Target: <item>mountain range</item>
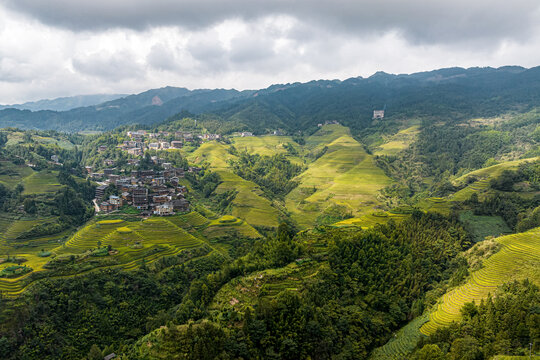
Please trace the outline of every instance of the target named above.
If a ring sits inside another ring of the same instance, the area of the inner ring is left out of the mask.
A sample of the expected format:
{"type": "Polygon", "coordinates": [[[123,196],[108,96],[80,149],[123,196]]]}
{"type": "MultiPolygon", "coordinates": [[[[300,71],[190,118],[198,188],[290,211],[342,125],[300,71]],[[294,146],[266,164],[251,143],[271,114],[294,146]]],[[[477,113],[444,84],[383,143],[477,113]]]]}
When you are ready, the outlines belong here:
{"type": "Polygon", "coordinates": [[[303,129],[328,121],[339,121],[355,130],[371,123],[373,110],[387,108],[387,116],[403,116],[425,118],[435,116],[445,118],[468,116],[490,116],[501,112],[534,107],[540,102],[540,67],[526,68],[515,66],[507,66],[498,68],[450,68],[405,75],[397,75],[378,72],[367,78],[357,77],[344,80],[320,80],[303,83],[279,84],[260,90],[191,89],[170,87],[149,90],[139,94],[126,96],[95,104],[63,110],[60,102],[65,101],[64,109],[71,103],[89,101],[75,98],[57,99],[56,110],[33,110],[12,108],[0,110],[0,127],[15,127],[23,129],[56,130],[70,132],[86,130],[109,130],[121,125],[138,124],[156,124],[182,111],[186,111],[195,115],[207,113],[225,122],[234,122],[238,127],[255,130],[280,128],[291,131],[303,129]]]}
{"type": "Polygon", "coordinates": [[[11,108],[22,110],[41,111],[39,110],[67,111],[75,108],[95,105],[127,96],[126,94],[93,94],[91,95],[82,95],[67,97],[63,97],[52,99],[46,99],[19,104],[5,105],[0,105],[0,110],[11,108]]]}

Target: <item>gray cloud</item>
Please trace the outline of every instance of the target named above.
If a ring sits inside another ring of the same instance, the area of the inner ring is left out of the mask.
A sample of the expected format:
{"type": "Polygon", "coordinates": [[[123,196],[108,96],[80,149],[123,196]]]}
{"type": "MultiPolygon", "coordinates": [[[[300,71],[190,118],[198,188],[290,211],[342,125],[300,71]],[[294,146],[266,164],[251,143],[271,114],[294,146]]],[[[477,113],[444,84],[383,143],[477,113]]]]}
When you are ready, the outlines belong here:
{"type": "Polygon", "coordinates": [[[94,93],[130,93],[167,85],[194,88],[262,88],[275,83],[367,76],[379,70],[396,73],[407,73],[453,66],[497,66],[517,64],[529,67],[540,65],[540,14],[538,1],[515,0],[509,4],[498,0],[452,1],[428,0],[336,0],[332,1],[308,0],[153,0],[95,0],[91,1],[67,0],[0,0],[0,103],[13,103],[52,97],[94,93]]]}
{"type": "Polygon", "coordinates": [[[180,65],[179,60],[173,50],[172,50],[164,44],[158,43],[151,48],[150,52],[147,56],[146,60],[149,65],[156,69],[168,71],[174,71],[180,69],[180,65]]]}
{"type": "Polygon", "coordinates": [[[131,53],[124,51],[120,51],[112,54],[96,53],[85,56],[77,56],[72,59],[73,68],[82,74],[105,79],[109,81],[117,81],[127,79],[139,78],[144,75],[145,72],[144,67],[135,61],[131,53]]]}
{"type": "Polygon", "coordinates": [[[518,39],[527,38],[533,28],[540,23],[540,3],[536,0],[477,0],[473,1],[465,0],[406,0],[335,0],[331,1],[309,0],[273,0],[265,1],[243,0],[103,0],[84,1],[62,0],[37,1],[33,0],[1,0],[11,8],[34,17],[49,25],[67,28],[75,31],[105,29],[119,27],[140,30],[157,26],[178,26],[190,30],[199,30],[231,18],[237,18],[250,21],[273,15],[290,15],[303,22],[310,22],[331,30],[357,34],[375,34],[398,30],[408,41],[415,43],[458,42],[476,40],[480,43],[507,38],[518,39]]]}

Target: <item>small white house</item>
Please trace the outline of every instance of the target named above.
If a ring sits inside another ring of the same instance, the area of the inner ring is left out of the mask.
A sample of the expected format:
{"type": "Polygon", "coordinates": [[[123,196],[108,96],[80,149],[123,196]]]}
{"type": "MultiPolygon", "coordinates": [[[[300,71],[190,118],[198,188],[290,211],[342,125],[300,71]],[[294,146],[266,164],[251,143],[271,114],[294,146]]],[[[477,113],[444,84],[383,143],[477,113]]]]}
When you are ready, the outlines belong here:
{"type": "Polygon", "coordinates": [[[168,202],[163,204],[155,206],[154,214],[157,215],[163,216],[175,214],[174,213],[173,203],[168,202]]]}

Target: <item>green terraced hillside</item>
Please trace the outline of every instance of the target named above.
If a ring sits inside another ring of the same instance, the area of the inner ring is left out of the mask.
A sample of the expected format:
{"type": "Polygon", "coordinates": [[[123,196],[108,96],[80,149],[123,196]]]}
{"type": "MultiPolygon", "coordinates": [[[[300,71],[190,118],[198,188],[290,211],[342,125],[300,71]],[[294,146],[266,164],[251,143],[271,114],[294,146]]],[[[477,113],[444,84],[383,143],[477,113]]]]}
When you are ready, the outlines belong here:
{"type": "Polygon", "coordinates": [[[340,227],[353,226],[358,226],[364,229],[372,227],[378,224],[386,224],[391,218],[395,221],[400,221],[406,218],[409,215],[401,214],[396,214],[389,212],[384,212],[380,211],[360,216],[360,217],[351,218],[343,220],[332,225],[340,227]]]}
{"type": "Polygon", "coordinates": [[[211,141],[204,144],[192,154],[190,155],[189,159],[197,164],[201,164],[207,162],[214,171],[219,174],[222,181],[216,190],[217,194],[233,190],[238,193],[232,203],[232,215],[245,220],[253,226],[274,227],[278,227],[278,211],[274,208],[269,200],[262,196],[263,192],[255,183],[243,179],[228,169],[227,159],[235,158],[235,156],[230,154],[227,150],[227,146],[217,142],[211,141]]]}
{"type": "Polygon", "coordinates": [[[235,158],[235,156],[231,154],[227,151],[228,146],[223,144],[216,141],[211,141],[202,144],[201,146],[192,153],[188,155],[188,159],[194,163],[199,164],[208,163],[212,169],[227,169],[228,167],[227,160],[235,158]]]}
{"type": "Polygon", "coordinates": [[[424,335],[431,335],[440,327],[446,326],[460,319],[460,311],[465,303],[474,301],[479,303],[481,299],[485,299],[489,294],[493,294],[498,286],[513,280],[519,280],[527,278],[540,285],[540,227],[527,232],[500,237],[495,240],[501,245],[501,249],[483,262],[483,268],[472,273],[466,283],[452,290],[445,294],[430,315],[430,321],[423,325],[420,330],[424,335]]]}
{"type": "Polygon", "coordinates": [[[33,172],[29,177],[24,178],[23,182],[24,190],[23,195],[37,194],[46,193],[51,193],[55,192],[60,189],[61,185],[58,181],[57,177],[58,173],[57,171],[43,171],[41,172],[33,172]]]}
{"type": "Polygon", "coordinates": [[[89,262],[103,261],[97,267],[114,267],[129,270],[138,268],[143,260],[149,264],[163,257],[178,255],[184,250],[207,246],[221,252],[226,251],[226,247],[218,244],[213,245],[213,239],[231,236],[236,238],[253,239],[262,237],[253,227],[243,220],[228,216],[212,221],[195,211],[186,214],[166,217],[152,217],[146,220],[128,217],[121,219],[99,217],[84,226],[66,240],[68,234],[64,233],[28,240],[12,240],[15,236],[37,222],[29,220],[15,220],[0,216],[0,229],[4,237],[0,237],[0,271],[6,267],[13,266],[13,262],[5,262],[7,255],[26,260],[22,263],[30,267],[32,271],[21,276],[13,278],[0,278],[0,292],[7,296],[16,296],[26,289],[33,281],[32,274],[50,271],[47,265],[51,260],[69,262],[74,255],[72,262],[78,263],[81,272],[95,269],[95,266],[85,266],[89,262]],[[51,254],[47,256],[40,256],[41,250],[51,254]],[[97,257],[93,254],[100,251],[104,254],[97,257]],[[108,253],[107,248],[110,244],[112,251],[108,253]],[[24,247],[16,248],[15,245],[24,247]]]}
{"type": "Polygon", "coordinates": [[[300,146],[292,140],[291,136],[281,136],[267,135],[265,136],[237,137],[232,138],[233,145],[240,151],[246,151],[251,154],[255,154],[271,156],[277,154],[287,154],[287,150],[284,145],[286,144],[291,145],[296,149],[300,151],[300,146]]]}
{"type": "Polygon", "coordinates": [[[23,181],[23,179],[33,174],[34,172],[31,168],[25,165],[16,165],[11,162],[7,161],[0,161],[0,183],[4,184],[7,187],[12,189],[16,187],[15,186],[23,181]]]}
{"type": "Polygon", "coordinates": [[[283,291],[298,291],[302,288],[304,283],[317,274],[318,268],[308,264],[298,265],[293,263],[281,268],[267,270],[256,272],[246,276],[235,278],[221,288],[216,295],[209,309],[222,311],[234,309],[242,312],[247,306],[252,307],[256,305],[259,298],[264,297],[272,298],[283,291]]]}
{"type": "Polygon", "coordinates": [[[420,131],[418,124],[401,130],[393,135],[384,137],[383,143],[377,147],[373,153],[375,155],[381,155],[392,156],[397,154],[403,150],[409,147],[409,145],[415,141],[417,136],[420,131]]]}
{"type": "Polygon", "coordinates": [[[232,215],[245,220],[250,224],[255,226],[272,227],[276,227],[279,225],[278,220],[278,211],[273,207],[271,202],[267,198],[263,197],[263,193],[259,186],[252,182],[243,179],[237,175],[229,171],[223,170],[216,170],[223,182],[217,187],[216,192],[220,193],[228,191],[235,191],[238,193],[232,203],[232,215]]]}
{"type": "MultiPolygon", "coordinates": [[[[392,182],[381,169],[376,166],[372,156],[366,153],[362,145],[355,140],[348,134],[342,134],[349,130],[334,124],[330,133],[328,127],[323,127],[319,132],[324,131],[323,139],[335,139],[327,144],[328,149],[325,154],[312,163],[308,165],[308,169],[297,177],[301,184],[286,196],[286,207],[291,213],[294,220],[304,227],[312,226],[319,215],[332,204],[343,205],[355,216],[368,213],[376,206],[380,204],[376,193],[382,188],[392,182]]],[[[310,143],[319,147],[324,141],[316,142],[310,138],[310,143]]],[[[318,140],[322,140],[314,136],[318,140]]]]}

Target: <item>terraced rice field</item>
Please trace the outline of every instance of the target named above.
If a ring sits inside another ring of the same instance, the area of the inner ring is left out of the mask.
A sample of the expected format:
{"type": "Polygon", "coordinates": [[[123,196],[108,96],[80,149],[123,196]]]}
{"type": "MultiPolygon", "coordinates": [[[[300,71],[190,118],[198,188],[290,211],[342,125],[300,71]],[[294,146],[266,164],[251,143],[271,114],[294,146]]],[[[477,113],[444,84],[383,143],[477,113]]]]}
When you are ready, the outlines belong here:
{"type": "Polygon", "coordinates": [[[431,335],[440,327],[446,326],[460,319],[460,311],[465,303],[474,301],[478,304],[481,299],[485,299],[489,293],[493,294],[498,286],[513,280],[519,280],[527,278],[540,285],[540,227],[524,233],[508,235],[495,239],[501,246],[501,250],[484,261],[484,267],[477,271],[473,272],[465,284],[454,289],[445,294],[437,306],[430,314],[430,321],[423,325],[420,330],[424,335],[431,335]]]}
{"type": "Polygon", "coordinates": [[[520,164],[526,162],[539,160],[540,157],[535,157],[533,158],[523,159],[512,161],[503,162],[503,163],[480,169],[473,171],[462,176],[454,181],[457,183],[464,182],[468,178],[472,176],[483,179],[486,178],[495,178],[501,175],[504,170],[512,170],[517,169],[520,164]]]}
{"type": "Polygon", "coordinates": [[[181,215],[181,219],[182,217],[188,225],[193,227],[197,227],[205,225],[210,221],[207,219],[199,213],[197,212],[191,212],[185,215],[181,215]]]}
{"type": "Polygon", "coordinates": [[[227,170],[216,170],[223,181],[217,188],[215,192],[220,193],[232,190],[238,192],[232,203],[232,215],[245,220],[250,224],[255,226],[272,227],[276,227],[279,225],[278,218],[278,211],[274,208],[269,200],[262,196],[262,190],[255,183],[243,179],[237,175],[227,170]]]}
{"type": "Polygon", "coordinates": [[[296,148],[299,151],[301,151],[300,146],[292,140],[291,136],[282,136],[266,135],[268,136],[239,137],[235,137],[232,139],[233,143],[237,150],[242,151],[246,151],[252,154],[256,154],[270,156],[277,154],[287,154],[288,152],[284,145],[285,144],[289,144],[296,148]]]}
{"type": "MultiPolygon", "coordinates": [[[[327,144],[328,149],[326,153],[308,166],[308,169],[297,177],[300,182],[299,186],[288,194],[285,201],[287,209],[291,212],[293,218],[304,228],[312,226],[319,215],[329,206],[333,204],[342,205],[346,207],[356,216],[368,213],[380,203],[376,196],[377,192],[393,181],[385,175],[383,171],[374,164],[373,157],[365,152],[362,146],[348,134],[335,137],[344,132],[343,127],[336,128],[334,133],[328,133],[328,128],[324,127],[320,130],[325,132],[322,138],[336,138],[331,142],[327,144]]],[[[312,139],[311,144],[316,144],[312,139]]]]}
{"type": "Polygon", "coordinates": [[[397,360],[406,359],[416,346],[418,342],[423,335],[419,330],[421,326],[429,320],[429,317],[427,314],[417,317],[402,328],[383,346],[374,350],[370,359],[373,360],[397,360]]]}
{"type": "Polygon", "coordinates": [[[102,224],[96,223],[85,227],[78,232],[63,245],[54,251],[58,253],[69,254],[85,253],[88,249],[96,248],[99,240],[102,246],[110,245],[114,248],[127,253],[131,256],[136,256],[140,249],[134,248],[130,248],[139,243],[142,249],[155,246],[164,246],[173,248],[177,252],[184,248],[194,247],[200,245],[200,241],[184,230],[170,221],[164,218],[150,218],[146,220],[137,222],[124,222],[108,224],[102,224]]]}
{"type": "MultiPolygon", "coordinates": [[[[113,266],[128,270],[138,267],[142,259],[148,264],[162,257],[175,255],[183,250],[201,246],[203,242],[172,222],[164,218],[151,218],[143,221],[129,222],[125,221],[105,222],[101,223],[97,222],[85,226],[76,233],[64,244],[50,250],[54,255],[65,256],[87,254],[88,250],[96,249],[99,241],[102,247],[111,245],[118,253],[110,257],[119,263],[113,266]]],[[[28,273],[18,278],[0,279],[0,291],[7,296],[15,296],[20,293],[29,285],[26,279],[32,273],[28,273]]],[[[16,257],[23,257],[28,260],[25,264],[31,267],[34,273],[38,271],[47,271],[42,267],[51,259],[47,257],[40,257],[35,253],[18,253],[16,257]]],[[[196,215],[190,217],[195,219],[196,215]]]]}
{"type": "Polygon", "coordinates": [[[23,195],[37,194],[44,193],[49,193],[56,192],[61,186],[58,181],[57,177],[58,173],[55,171],[43,171],[39,172],[35,172],[31,175],[25,178],[23,182],[24,190],[23,195]]]}
{"type": "Polygon", "coordinates": [[[7,187],[13,189],[17,184],[21,183],[24,178],[30,176],[35,172],[31,168],[25,165],[14,165],[13,163],[5,161],[0,161],[0,183],[4,184],[7,187]]]}
{"type": "Polygon", "coordinates": [[[408,215],[402,214],[395,214],[387,212],[382,213],[374,213],[363,215],[359,217],[346,219],[332,225],[340,227],[351,226],[358,226],[364,229],[372,227],[378,224],[384,224],[391,219],[395,221],[400,221],[408,217],[408,215]]]}
{"type": "Polygon", "coordinates": [[[350,136],[350,130],[346,127],[340,125],[334,124],[325,125],[318,130],[317,132],[310,136],[306,140],[306,147],[311,150],[317,147],[323,147],[331,143],[342,136],[350,136]]]}
{"type": "Polygon", "coordinates": [[[57,217],[47,218],[43,218],[35,220],[29,220],[21,219],[19,220],[8,217],[0,217],[0,240],[11,240],[15,239],[22,233],[30,229],[34,226],[38,224],[54,221],[57,217]]]}
{"type": "Polygon", "coordinates": [[[238,277],[232,280],[221,288],[216,295],[210,307],[212,309],[233,309],[242,311],[248,306],[255,306],[259,297],[273,297],[283,291],[297,291],[302,287],[305,280],[317,274],[318,268],[313,266],[307,265],[298,266],[294,263],[284,267],[275,269],[269,269],[251,274],[243,277],[238,277]]]}
{"type": "Polygon", "coordinates": [[[225,236],[237,236],[239,235],[243,237],[254,239],[262,237],[260,233],[254,228],[245,221],[241,221],[240,223],[228,224],[218,224],[212,223],[203,231],[203,235],[209,239],[217,238],[225,236]]]}
{"type": "Polygon", "coordinates": [[[231,154],[227,151],[228,146],[218,142],[214,141],[210,141],[202,144],[201,146],[188,156],[189,160],[197,164],[209,163],[212,169],[227,169],[228,167],[227,160],[235,158],[235,156],[231,154]]]}
{"type": "Polygon", "coordinates": [[[450,196],[450,201],[457,201],[461,202],[469,199],[473,193],[479,194],[489,189],[489,185],[490,179],[486,178],[487,179],[482,179],[475,182],[462,189],[450,196]]]}
{"type": "Polygon", "coordinates": [[[276,227],[279,225],[278,220],[278,211],[273,207],[271,202],[262,196],[262,190],[255,183],[243,179],[228,169],[227,159],[231,159],[236,157],[227,152],[227,146],[214,141],[205,143],[188,157],[192,161],[199,164],[208,162],[213,170],[220,175],[222,182],[216,189],[217,194],[232,190],[237,192],[236,198],[232,201],[232,215],[245,220],[252,225],[256,226],[271,227],[276,227]]]}
{"type": "Polygon", "coordinates": [[[446,198],[433,197],[431,198],[424,199],[418,202],[417,206],[421,209],[425,211],[429,211],[438,212],[442,214],[448,215],[451,211],[452,207],[452,203],[446,198]]]}

